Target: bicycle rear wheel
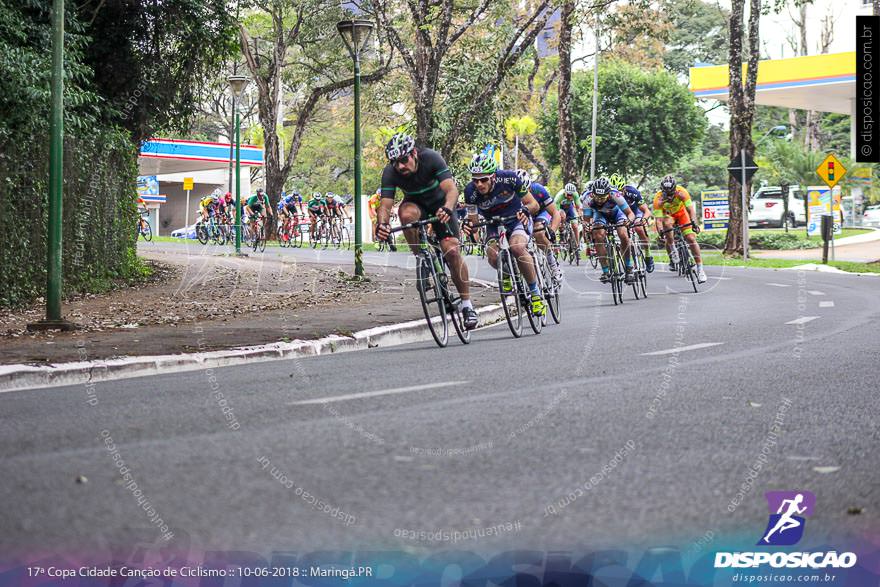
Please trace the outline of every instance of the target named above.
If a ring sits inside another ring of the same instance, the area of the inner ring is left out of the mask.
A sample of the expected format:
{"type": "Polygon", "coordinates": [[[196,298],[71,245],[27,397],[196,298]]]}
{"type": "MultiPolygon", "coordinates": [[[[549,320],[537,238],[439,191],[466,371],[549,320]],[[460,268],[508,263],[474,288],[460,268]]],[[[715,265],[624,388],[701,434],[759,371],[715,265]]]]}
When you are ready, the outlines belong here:
{"type": "Polygon", "coordinates": [[[561,309],[559,303],[559,293],[557,284],[556,284],[545,253],[541,252],[541,268],[544,284],[544,297],[550,312],[551,317],[556,324],[561,323],[561,309]]]}
{"type": "Polygon", "coordinates": [[[441,290],[433,263],[433,259],[425,255],[419,255],[417,263],[417,287],[424,314],[433,338],[439,347],[446,347],[448,343],[448,315],[445,300],[441,290]]]}
{"type": "Polygon", "coordinates": [[[640,290],[641,290],[639,277],[644,269],[644,264],[640,257],[640,249],[635,243],[635,241],[631,239],[630,243],[630,251],[632,266],[632,271],[634,280],[631,286],[636,300],[640,299],[640,290]]]}
{"type": "Polygon", "coordinates": [[[610,246],[611,258],[609,261],[612,275],[612,292],[615,305],[623,304],[623,297],[622,293],[624,284],[623,279],[623,272],[622,262],[619,249],[616,242],[610,246]]]}
{"type": "Polygon", "coordinates": [[[511,332],[515,338],[521,337],[523,329],[523,311],[518,284],[512,263],[512,258],[508,250],[503,250],[499,252],[497,272],[500,297],[505,316],[511,332]],[[505,288],[504,280],[508,281],[509,287],[505,288]]]}
{"type": "Polygon", "coordinates": [[[636,249],[636,260],[639,268],[636,276],[641,295],[644,300],[647,297],[646,282],[646,263],[644,253],[640,245],[636,249]]]}

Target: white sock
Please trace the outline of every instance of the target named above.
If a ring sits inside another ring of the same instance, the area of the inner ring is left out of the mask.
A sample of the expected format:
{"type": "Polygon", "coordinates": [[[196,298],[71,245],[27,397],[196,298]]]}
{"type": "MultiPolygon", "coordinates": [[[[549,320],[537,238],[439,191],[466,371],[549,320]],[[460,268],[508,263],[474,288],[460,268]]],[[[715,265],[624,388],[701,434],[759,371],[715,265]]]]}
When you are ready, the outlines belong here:
{"type": "Polygon", "coordinates": [[[470,299],[465,299],[467,300],[461,300],[461,307],[464,308],[473,308],[472,303],[470,299]]]}

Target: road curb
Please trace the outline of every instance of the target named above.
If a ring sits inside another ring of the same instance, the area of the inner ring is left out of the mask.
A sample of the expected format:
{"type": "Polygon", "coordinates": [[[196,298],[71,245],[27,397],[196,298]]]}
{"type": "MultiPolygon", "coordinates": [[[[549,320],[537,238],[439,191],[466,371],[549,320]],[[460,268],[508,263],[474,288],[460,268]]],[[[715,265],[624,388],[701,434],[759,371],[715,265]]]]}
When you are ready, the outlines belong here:
{"type": "MultiPolygon", "coordinates": [[[[431,339],[430,329],[423,319],[393,325],[376,327],[356,332],[350,336],[332,335],[316,340],[298,340],[209,352],[168,355],[129,357],[111,360],[64,363],[41,366],[19,364],[0,366],[0,392],[81,384],[86,385],[118,379],[222,367],[247,363],[299,358],[407,344],[431,339]]],[[[482,327],[505,319],[501,305],[491,305],[477,309],[482,327]]]]}

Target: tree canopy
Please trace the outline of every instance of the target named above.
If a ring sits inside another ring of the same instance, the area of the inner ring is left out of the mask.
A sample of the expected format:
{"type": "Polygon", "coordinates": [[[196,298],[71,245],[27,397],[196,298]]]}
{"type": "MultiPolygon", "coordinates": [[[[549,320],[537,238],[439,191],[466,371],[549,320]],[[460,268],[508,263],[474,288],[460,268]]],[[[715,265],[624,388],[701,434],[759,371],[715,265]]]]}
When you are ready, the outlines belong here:
{"type": "MultiPolygon", "coordinates": [[[[629,64],[618,61],[599,66],[599,105],[597,139],[597,172],[605,173],[639,174],[643,176],[673,172],[680,161],[701,143],[707,124],[704,113],[697,105],[693,96],[668,73],[661,71],[645,71],[629,64]]],[[[577,151],[577,160],[581,165],[588,155],[592,116],[592,72],[578,72],[573,77],[573,114],[575,133],[580,140],[577,151]]],[[[558,164],[556,100],[550,100],[542,121],[541,134],[547,158],[553,165],[558,164]]]]}

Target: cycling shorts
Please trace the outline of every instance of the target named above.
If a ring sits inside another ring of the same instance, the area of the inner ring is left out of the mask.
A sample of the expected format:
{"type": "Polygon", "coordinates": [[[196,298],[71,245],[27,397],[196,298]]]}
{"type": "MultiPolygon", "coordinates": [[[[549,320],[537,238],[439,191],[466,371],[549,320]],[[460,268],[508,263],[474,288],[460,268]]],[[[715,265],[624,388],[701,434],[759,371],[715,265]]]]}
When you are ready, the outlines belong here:
{"type": "MultiPolygon", "coordinates": [[[[674,219],[675,223],[679,226],[683,226],[690,223],[691,221],[690,217],[686,209],[683,208],[671,214],[667,214],[667,217],[674,219]]],[[[682,229],[682,235],[693,234],[693,228],[690,226],[682,229]]]]}
{"type": "Polygon", "coordinates": [[[534,222],[542,222],[549,228],[550,223],[551,225],[552,218],[550,214],[547,210],[543,210],[537,214],[534,218],[534,222]]]}
{"type": "Polygon", "coordinates": [[[615,207],[611,212],[601,211],[594,211],[593,219],[594,221],[594,225],[606,225],[617,224],[626,221],[626,216],[623,211],[615,207]]]}
{"type": "Polygon", "coordinates": [[[574,203],[566,204],[562,209],[565,213],[567,221],[571,221],[576,219],[576,211],[574,203]]]}
{"type": "MultiPolygon", "coordinates": [[[[516,234],[522,234],[529,237],[532,234],[533,224],[530,217],[526,226],[517,219],[504,223],[506,234],[508,241],[516,234]]],[[[488,225],[486,233],[486,242],[498,240],[500,235],[500,227],[497,225],[488,225]]]]}
{"type": "MultiPolygon", "coordinates": [[[[451,238],[460,239],[460,227],[458,219],[456,215],[452,214],[449,223],[435,222],[431,224],[434,233],[438,240],[442,241],[447,238],[451,238]]],[[[438,209],[444,205],[444,200],[440,199],[439,203],[435,202],[430,202],[428,206],[422,201],[405,197],[400,204],[411,203],[417,206],[421,213],[420,218],[424,219],[430,216],[434,216],[438,209]]]]}

